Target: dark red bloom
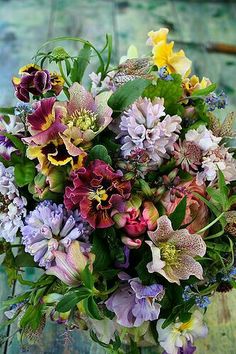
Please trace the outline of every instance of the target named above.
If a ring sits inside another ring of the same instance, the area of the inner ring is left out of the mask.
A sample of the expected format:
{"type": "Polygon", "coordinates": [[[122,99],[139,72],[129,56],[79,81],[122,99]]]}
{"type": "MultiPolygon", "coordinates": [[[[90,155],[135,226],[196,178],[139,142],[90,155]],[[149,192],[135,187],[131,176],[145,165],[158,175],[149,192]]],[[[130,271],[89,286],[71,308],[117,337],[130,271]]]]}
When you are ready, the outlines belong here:
{"type": "Polygon", "coordinates": [[[89,222],[92,227],[97,228],[106,228],[112,226],[114,222],[111,217],[111,213],[113,209],[119,210],[120,212],[124,211],[125,201],[130,197],[131,185],[129,181],[124,180],[123,175],[121,171],[115,171],[106,163],[100,160],[96,160],[91,162],[87,168],[83,167],[72,173],[71,177],[73,185],[72,187],[66,187],[64,199],[64,202],[67,209],[79,209],[82,217],[89,222]]]}

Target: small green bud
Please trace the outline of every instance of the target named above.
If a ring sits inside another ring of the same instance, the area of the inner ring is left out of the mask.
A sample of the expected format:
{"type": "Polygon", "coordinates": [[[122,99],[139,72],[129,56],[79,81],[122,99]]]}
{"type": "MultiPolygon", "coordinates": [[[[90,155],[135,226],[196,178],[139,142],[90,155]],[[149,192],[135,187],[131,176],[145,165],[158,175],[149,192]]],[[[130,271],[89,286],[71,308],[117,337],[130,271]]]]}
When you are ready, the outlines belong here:
{"type": "Polygon", "coordinates": [[[50,55],[52,59],[52,60],[56,61],[56,62],[65,60],[65,59],[70,57],[69,55],[63,47],[55,47],[52,51],[51,55],[50,55]]]}

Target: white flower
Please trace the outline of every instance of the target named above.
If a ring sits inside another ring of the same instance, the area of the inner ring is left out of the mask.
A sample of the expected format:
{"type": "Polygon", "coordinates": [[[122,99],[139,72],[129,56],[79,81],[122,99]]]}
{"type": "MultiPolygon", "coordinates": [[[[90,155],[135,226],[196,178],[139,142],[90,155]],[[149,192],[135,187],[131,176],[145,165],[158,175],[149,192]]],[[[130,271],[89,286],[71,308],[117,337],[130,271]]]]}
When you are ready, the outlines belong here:
{"type": "Polygon", "coordinates": [[[228,150],[227,148],[222,145],[213,150],[206,151],[203,157],[202,166],[203,171],[198,173],[196,178],[198,186],[202,184],[207,180],[213,183],[217,177],[217,172],[219,168],[223,172],[226,182],[230,182],[236,180],[236,161],[233,156],[228,150]]]}
{"type": "Polygon", "coordinates": [[[210,150],[216,149],[218,147],[221,140],[221,137],[217,137],[213,135],[212,131],[207,129],[203,124],[196,129],[190,130],[185,134],[186,141],[194,142],[198,147],[200,147],[203,152],[210,150]]]}
{"type": "Polygon", "coordinates": [[[19,133],[23,131],[24,131],[24,126],[22,122],[20,121],[19,117],[15,116],[12,116],[10,117],[8,122],[3,118],[5,117],[0,116],[0,131],[4,131],[8,133],[10,133],[14,135],[19,133]]]}
{"type": "Polygon", "coordinates": [[[20,227],[23,226],[22,218],[26,216],[26,211],[25,207],[27,203],[26,199],[24,197],[20,196],[19,191],[14,182],[14,171],[13,167],[4,168],[6,167],[0,162],[0,237],[4,238],[7,242],[13,242],[20,227]]]}
{"type": "Polygon", "coordinates": [[[115,74],[115,72],[111,72],[103,79],[105,80],[101,80],[101,73],[96,74],[95,72],[92,72],[89,76],[92,82],[91,92],[93,96],[94,97],[98,95],[100,93],[106,91],[114,91],[115,89],[115,87],[113,81],[113,77],[115,74]]]}
{"type": "Polygon", "coordinates": [[[163,319],[157,321],[157,329],[159,341],[160,345],[164,348],[167,354],[178,354],[178,349],[187,346],[187,342],[193,343],[194,340],[201,337],[206,337],[208,330],[206,326],[203,321],[203,316],[200,311],[196,310],[192,315],[190,320],[185,323],[178,321],[169,325],[169,326],[163,329],[162,326],[165,320],[163,319]]]}

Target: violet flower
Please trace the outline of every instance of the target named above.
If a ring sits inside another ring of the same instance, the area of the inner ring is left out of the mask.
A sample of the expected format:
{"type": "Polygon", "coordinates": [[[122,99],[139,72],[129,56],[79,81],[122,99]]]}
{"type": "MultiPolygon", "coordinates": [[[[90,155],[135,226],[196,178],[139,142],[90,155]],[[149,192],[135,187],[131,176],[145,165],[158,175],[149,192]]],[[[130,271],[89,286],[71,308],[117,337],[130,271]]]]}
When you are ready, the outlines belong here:
{"type": "Polygon", "coordinates": [[[152,321],[158,319],[160,311],[160,304],[156,300],[160,301],[164,295],[164,289],[162,285],[157,284],[153,284],[149,286],[143,286],[139,278],[130,278],[130,276],[125,273],[120,273],[119,276],[121,280],[127,281],[121,285],[110,297],[105,303],[108,309],[116,314],[117,319],[117,323],[125,327],[138,327],[142,325],[145,321],[152,321]]]}
{"type": "Polygon", "coordinates": [[[68,248],[73,240],[79,239],[87,241],[88,237],[92,230],[88,223],[83,220],[78,212],[71,213],[67,213],[63,205],[57,205],[49,201],[45,201],[38,204],[36,208],[25,218],[25,225],[21,229],[23,237],[22,239],[25,246],[25,251],[31,254],[34,258],[35,262],[38,262],[41,267],[49,268],[55,258],[55,251],[59,249],[63,250],[68,248]]]}

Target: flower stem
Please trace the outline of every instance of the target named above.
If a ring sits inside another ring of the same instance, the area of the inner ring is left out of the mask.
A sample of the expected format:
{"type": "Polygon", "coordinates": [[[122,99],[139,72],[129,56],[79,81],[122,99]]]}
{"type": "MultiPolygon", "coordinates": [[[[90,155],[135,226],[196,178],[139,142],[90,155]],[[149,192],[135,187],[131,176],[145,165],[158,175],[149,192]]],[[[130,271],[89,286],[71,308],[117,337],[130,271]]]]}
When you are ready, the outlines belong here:
{"type": "Polygon", "coordinates": [[[59,60],[58,65],[60,72],[61,75],[68,86],[69,88],[71,85],[67,79],[65,75],[63,69],[61,60],[60,62],[59,60]]]}
{"type": "Polygon", "coordinates": [[[217,222],[224,214],[224,213],[223,211],[220,215],[209,224],[197,232],[199,234],[200,234],[206,231],[207,230],[217,222]]]}

